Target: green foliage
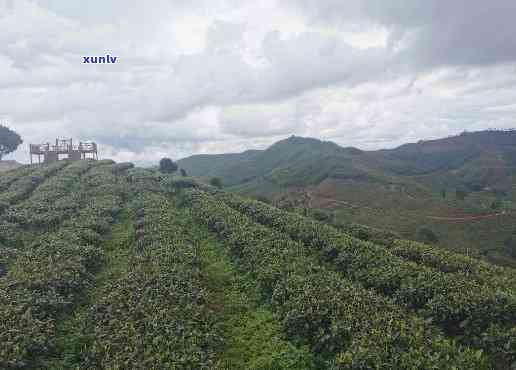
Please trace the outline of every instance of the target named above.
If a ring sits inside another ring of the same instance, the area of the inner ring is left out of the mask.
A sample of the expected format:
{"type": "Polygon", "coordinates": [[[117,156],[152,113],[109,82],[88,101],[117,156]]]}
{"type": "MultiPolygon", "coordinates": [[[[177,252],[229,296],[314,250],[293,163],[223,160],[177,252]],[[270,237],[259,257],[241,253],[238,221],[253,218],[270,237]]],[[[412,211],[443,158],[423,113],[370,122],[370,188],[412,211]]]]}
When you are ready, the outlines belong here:
{"type": "Polygon", "coordinates": [[[512,234],[504,240],[504,245],[506,249],[508,254],[514,257],[516,257],[516,229],[512,234]]]}
{"type": "Polygon", "coordinates": [[[15,181],[19,179],[32,173],[37,167],[35,166],[30,166],[26,165],[13,170],[3,172],[0,177],[0,191],[4,191],[15,181]]]}
{"type": "Polygon", "coordinates": [[[159,163],[159,167],[161,172],[164,173],[173,173],[177,171],[178,167],[178,165],[169,158],[162,158],[159,163]]]}
{"type": "Polygon", "coordinates": [[[5,126],[0,125],[0,160],[2,160],[3,156],[12,152],[16,150],[19,145],[23,142],[19,134],[5,126]]]}
{"type": "Polygon", "coordinates": [[[186,177],[187,175],[187,173],[185,169],[181,168],[180,170],[181,176],[186,177]]]}
{"type": "Polygon", "coordinates": [[[453,368],[485,368],[482,353],[458,348],[454,343],[443,338],[437,330],[426,325],[424,321],[406,313],[392,302],[323,268],[307,255],[304,246],[291,240],[287,236],[252,222],[246,217],[231,209],[222,202],[196,190],[190,190],[185,195],[195,215],[226,242],[230,252],[245,270],[252,272],[265,299],[270,300],[289,337],[309,345],[312,350],[327,359],[327,365],[337,368],[453,368]]]}
{"type": "Polygon", "coordinates": [[[320,221],[328,223],[349,235],[364,241],[369,241],[377,244],[389,246],[394,240],[401,238],[399,235],[391,231],[383,230],[356,223],[337,221],[331,218],[328,213],[321,214],[316,209],[311,209],[308,216],[320,221]]]}
{"type": "Polygon", "coordinates": [[[221,365],[222,368],[257,369],[283,369],[287,370],[308,369],[314,368],[313,360],[306,349],[302,348],[297,348],[292,344],[287,341],[281,339],[281,334],[278,330],[278,324],[274,316],[269,311],[259,310],[248,315],[239,316],[236,321],[231,321],[234,326],[231,335],[228,339],[230,350],[226,355],[221,365]],[[245,351],[244,356],[241,351],[245,351]],[[245,360],[241,359],[245,356],[245,360]]]}
{"type": "Polygon", "coordinates": [[[255,197],[257,200],[262,202],[270,204],[271,201],[266,197],[262,195],[259,195],[255,197]]]}
{"type": "MultiPolygon", "coordinates": [[[[61,221],[75,213],[80,203],[77,193],[73,192],[74,188],[77,188],[81,176],[93,167],[98,165],[98,162],[90,161],[79,161],[71,164],[57,162],[60,166],[56,175],[49,178],[36,188],[33,191],[29,199],[6,212],[4,218],[21,226],[25,229],[33,229],[35,228],[46,229],[54,227],[61,221]],[[68,164],[63,169],[63,164],[68,164]]],[[[51,165],[47,168],[51,168],[55,165],[51,165]]]]}
{"type": "MultiPolygon", "coordinates": [[[[264,195],[273,199],[297,186],[321,195],[321,199],[314,197],[315,202],[338,211],[339,215],[355,222],[398,232],[406,238],[416,239],[417,227],[423,224],[429,225],[440,238],[439,245],[457,251],[468,249],[475,253],[502,246],[504,239],[508,237],[512,228],[510,214],[481,220],[477,222],[447,222],[443,220],[429,219],[428,216],[449,216],[468,213],[487,214],[495,192],[505,195],[503,200],[510,211],[510,200],[514,198],[514,168],[512,159],[516,158],[516,135],[515,131],[497,132],[488,130],[455,137],[451,137],[403,145],[395,149],[359,152],[330,143],[313,139],[294,137],[278,142],[265,150],[226,154],[193,156],[178,162],[191,174],[207,181],[212,177],[222,177],[226,189],[248,196],[264,195]],[[462,188],[472,194],[458,201],[455,195],[455,188],[462,188]],[[324,195],[342,202],[322,202],[324,195]],[[359,207],[348,207],[343,202],[348,202],[359,207]],[[446,190],[446,197],[442,198],[442,190],[446,190]]],[[[489,259],[499,264],[516,265],[514,260],[500,249],[495,253],[489,253],[489,259]]]]}
{"type": "Polygon", "coordinates": [[[438,242],[439,240],[438,236],[437,236],[433,230],[428,227],[424,226],[418,228],[417,233],[418,239],[422,240],[423,242],[434,243],[438,242]]]}
{"type": "Polygon", "coordinates": [[[181,189],[192,188],[198,187],[199,185],[194,179],[190,178],[184,178],[168,177],[161,180],[161,185],[164,190],[169,192],[173,192],[181,189]]]}
{"type": "MultiPolygon", "coordinates": [[[[93,274],[97,271],[103,260],[103,254],[99,247],[101,240],[100,234],[92,244],[91,233],[107,233],[114,216],[119,210],[125,188],[114,174],[112,165],[100,165],[88,171],[82,179],[84,187],[80,197],[71,198],[73,213],[68,213],[62,208],[50,212],[56,212],[58,223],[54,222],[28,245],[16,253],[16,258],[7,264],[7,272],[0,280],[0,341],[0,368],[35,367],[41,357],[49,356],[55,347],[56,331],[55,322],[61,317],[69,312],[93,281],[93,274]]],[[[89,165],[83,161],[66,168],[71,172],[61,178],[54,177],[38,189],[34,197],[44,202],[47,197],[51,200],[62,195],[63,186],[69,181],[68,175],[76,171],[82,174],[89,165]],[[47,185],[52,182],[56,188],[47,185]]],[[[16,222],[14,226],[23,233],[33,224],[30,218],[23,217],[26,208],[43,209],[47,206],[38,207],[38,202],[25,204],[11,209],[9,217],[16,222]],[[17,223],[22,220],[28,220],[27,223],[17,223]]],[[[41,171],[49,171],[55,165],[41,167],[41,171]]]]}
{"type": "Polygon", "coordinates": [[[390,231],[382,230],[371,227],[364,225],[353,223],[348,223],[344,224],[340,223],[336,225],[339,229],[352,236],[365,241],[369,241],[376,244],[385,245],[389,245],[396,239],[400,237],[395,233],[390,231]]]}
{"type": "Polygon", "coordinates": [[[220,346],[220,338],[214,316],[207,304],[206,292],[201,283],[200,265],[195,248],[178,228],[176,216],[170,203],[162,195],[140,194],[139,202],[132,201],[138,220],[136,227],[136,240],[130,271],[127,275],[108,283],[101,293],[99,301],[91,308],[87,323],[87,328],[93,328],[93,340],[84,357],[83,366],[87,368],[97,367],[118,368],[123,364],[129,368],[138,369],[158,368],[163,369],[192,368],[212,368],[216,351],[220,346]]]}
{"type": "Polygon", "coordinates": [[[113,164],[112,168],[112,172],[117,175],[122,174],[131,169],[134,168],[134,164],[130,162],[121,162],[123,163],[119,163],[113,164]]]}
{"type": "MultiPolygon", "coordinates": [[[[257,221],[285,233],[309,247],[323,259],[327,261],[346,277],[393,299],[401,305],[406,305],[428,320],[442,328],[450,335],[457,336],[467,344],[480,345],[480,340],[491,323],[507,328],[516,324],[516,297],[507,291],[498,290],[488,285],[482,285],[463,276],[443,273],[402,259],[382,247],[355,239],[327,225],[293,214],[279,210],[259,202],[246,200],[230,195],[221,195],[220,198],[236,209],[247,214],[257,221]]],[[[504,360],[510,363],[516,359],[516,351],[504,360]]]]}
{"type": "MultiPolygon", "coordinates": [[[[216,177],[224,178],[227,186],[239,185],[246,189],[253,189],[255,194],[260,192],[266,184],[275,185],[281,190],[286,187],[316,185],[327,179],[335,179],[365,183],[379,183],[388,184],[393,182],[410,185],[414,182],[404,176],[408,176],[435,173],[439,181],[433,191],[438,192],[445,186],[455,186],[459,184],[476,189],[482,188],[491,177],[482,175],[476,170],[464,178],[457,177],[453,171],[472,164],[476,168],[474,162],[487,152],[494,152],[511,166],[516,152],[513,148],[516,141],[516,134],[511,132],[482,131],[465,135],[403,145],[394,149],[364,152],[354,148],[343,148],[333,143],[309,138],[293,137],[278,142],[263,151],[254,150],[237,153],[214,155],[196,155],[179,161],[180,166],[187,169],[190,175],[207,178],[216,177]]],[[[478,165],[480,170],[484,165],[478,165]]]]}
{"type": "MultiPolygon", "coordinates": [[[[399,239],[395,234],[356,224],[344,224],[338,229],[309,218],[276,209],[270,205],[233,196],[191,178],[160,174],[157,170],[132,169],[132,164],[84,161],[70,163],[65,161],[47,166],[21,168],[0,177],[0,368],[207,368],[293,369],[304,368],[354,369],[379,368],[414,369],[467,369],[508,368],[516,358],[516,272],[472,258],[436,249],[428,245],[399,239]],[[128,201],[134,221],[122,246],[104,242],[128,201]],[[177,209],[179,197],[185,208],[177,209]],[[112,248],[125,248],[118,255],[112,248]]],[[[326,216],[306,209],[307,215],[325,220],[326,216]]]]}
{"type": "Polygon", "coordinates": [[[210,185],[211,185],[217,188],[222,188],[222,180],[220,179],[221,178],[215,177],[210,180],[210,185]]]}
{"type": "Polygon", "coordinates": [[[0,200],[4,205],[3,209],[6,209],[5,204],[13,204],[25,199],[46,179],[52,176],[70,163],[65,161],[61,161],[52,164],[34,168],[34,170],[30,171],[30,175],[24,175],[25,173],[24,169],[14,171],[15,175],[21,172],[22,176],[16,176],[4,182],[4,188],[0,195],[0,200]]]}
{"type": "Polygon", "coordinates": [[[297,346],[288,341],[281,329],[282,325],[270,310],[270,305],[262,303],[254,279],[244,271],[239,271],[222,245],[201,225],[196,224],[188,209],[182,209],[181,215],[185,226],[185,231],[191,235],[194,243],[198,243],[202,267],[203,275],[208,293],[208,302],[217,310],[213,313],[218,316],[222,327],[223,347],[217,359],[216,368],[225,369],[309,369],[318,368],[314,361],[314,354],[305,346],[297,346]]]}
{"type": "Polygon", "coordinates": [[[504,290],[512,293],[516,293],[516,272],[512,269],[497,266],[478,259],[445,250],[413,241],[398,239],[388,245],[390,252],[404,259],[415,262],[419,264],[433,268],[445,273],[455,273],[464,275],[470,279],[474,279],[480,283],[488,285],[494,288],[504,290]]]}
{"type": "Polygon", "coordinates": [[[458,188],[457,188],[455,192],[455,195],[458,200],[464,200],[466,198],[467,194],[467,193],[464,189],[458,188]]]}
{"type": "Polygon", "coordinates": [[[282,187],[317,184],[327,178],[352,179],[369,179],[373,181],[381,180],[371,171],[365,171],[354,165],[353,160],[363,153],[355,148],[342,148],[331,142],[324,142],[319,140],[292,136],[287,139],[280,141],[263,151],[248,151],[238,154],[216,155],[212,156],[206,155],[193,156],[179,161],[181,167],[186,168],[190,175],[206,178],[217,177],[223,178],[227,186],[250,183],[257,185],[264,180],[282,187]]]}
{"type": "Polygon", "coordinates": [[[314,210],[310,210],[310,217],[312,217],[319,221],[330,221],[330,217],[331,217],[328,213],[321,210],[313,209],[314,210]]]}
{"type": "Polygon", "coordinates": [[[501,208],[503,204],[501,200],[497,199],[498,200],[493,201],[490,206],[491,209],[496,210],[501,208]]]}

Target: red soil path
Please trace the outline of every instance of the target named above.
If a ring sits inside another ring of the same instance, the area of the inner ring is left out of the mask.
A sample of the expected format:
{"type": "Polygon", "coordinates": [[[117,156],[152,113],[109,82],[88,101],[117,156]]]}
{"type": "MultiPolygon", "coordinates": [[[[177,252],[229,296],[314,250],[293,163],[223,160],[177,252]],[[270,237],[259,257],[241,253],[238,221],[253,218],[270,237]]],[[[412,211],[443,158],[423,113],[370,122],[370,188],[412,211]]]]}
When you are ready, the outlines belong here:
{"type": "MultiPolygon", "coordinates": [[[[486,219],[493,218],[509,214],[505,210],[500,212],[496,213],[480,215],[476,215],[455,217],[437,216],[433,216],[427,215],[426,217],[430,219],[446,221],[470,221],[486,219]]],[[[309,207],[315,198],[341,204],[352,207],[359,208],[363,208],[374,209],[366,206],[360,206],[347,202],[319,195],[312,192],[306,192],[307,197],[309,201],[309,207]]]]}

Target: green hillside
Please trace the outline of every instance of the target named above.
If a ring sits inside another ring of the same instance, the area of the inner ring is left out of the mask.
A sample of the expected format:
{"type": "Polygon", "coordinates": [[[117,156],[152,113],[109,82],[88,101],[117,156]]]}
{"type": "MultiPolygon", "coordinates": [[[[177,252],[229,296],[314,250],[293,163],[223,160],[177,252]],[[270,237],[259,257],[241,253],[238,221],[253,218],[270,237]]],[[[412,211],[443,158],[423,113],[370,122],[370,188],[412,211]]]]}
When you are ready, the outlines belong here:
{"type": "Polygon", "coordinates": [[[392,150],[364,151],[351,147],[343,148],[331,142],[293,136],[274,144],[265,150],[256,150],[239,153],[212,155],[196,155],[180,160],[179,164],[191,174],[200,177],[211,177],[216,176],[224,178],[228,186],[238,185],[264,179],[284,187],[291,186],[316,185],[328,178],[365,180],[369,181],[410,183],[412,178],[419,182],[418,176],[428,176],[435,173],[445,186],[463,186],[472,191],[478,191],[489,185],[496,185],[502,180],[512,175],[516,166],[516,131],[480,131],[442,139],[406,144],[392,150]]]}
{"type": "Polygon", "coordinates": [[[249,151],[239,154],[194,156],[178,161],[179,165],[194,176],[203,177],[221,176],[228,186],[237,185],[245,183],[259,182],[264,180],[282,186],[299,186],[319,183],[327,177],[346,178],[356,178],[372,176],[368,171],[362,170],[355,165],[355,159],[363,153],[356,148],[343,148],[331,142],[324,142],[319,140],[292,136],[287,139],[276,143],[264,151],[249,151]]]}
{"type": "Polygon", "coordinates": [[[211,162],[211,171],[203,167],[199,156],[193,156],[180,161],[180,165],[193,175],[207,178],[220,176],[227,190],[250,196],[265,198],[281,207],[315,210],[326,214],[325,218],[332,218],[335,225],[353,222],[394,231],[406,238],[427,241],[424,230],[429,230],[436,236],[433,242],[443,247],[466,253],[483,254],[492,261],[504,264],[514,264],[516,253],[516,229],[515,225],[516,190],[516,131],[479,131],[446,138],[407,144],[391,150],[363,151],[353,148],[343,148],[333,143],[307,138],[293,137],[280,141],[263,151],[253,151],[251,157],[247,153],[201,157],[205,163],[211,162]],[[496,216],[483,218],[486,214],[496,216]]]}
{"type": "Polygon", "coordinates": [[[155,170],[136,168],[131,164],[108,161],[61,161],[52,165],[26,166],[0,174],[0,368],[11,369],[479,369],[506,369],[516,361],[516,270],[400,238],[396,234],[350,224],[340,229],[310,218],[207,186],[195,179],[161,174],[155,170]]]}

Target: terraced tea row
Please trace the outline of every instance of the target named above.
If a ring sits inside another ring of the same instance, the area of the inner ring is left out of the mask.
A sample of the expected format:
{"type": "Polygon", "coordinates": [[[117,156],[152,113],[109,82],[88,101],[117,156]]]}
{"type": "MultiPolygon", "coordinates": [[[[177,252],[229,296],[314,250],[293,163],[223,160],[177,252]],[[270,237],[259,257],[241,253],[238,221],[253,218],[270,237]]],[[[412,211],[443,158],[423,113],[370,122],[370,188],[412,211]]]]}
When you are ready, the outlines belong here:
{"type": "Polygon", "coordinates": [[[38,229],[42,230],[49,229],[58,225],[60,221],[73,215],[80,204],[80,198],[83,194],[82,189],[87,184],[81,182],[82,176],[95,166],[105,165],[106,163],[94,161],[78,161],[67,166],[56,175],[45,182],[34,191],[30,198],[7,211],[3,218],[7,221],[18,225],[22,229],[26,230],[33,229],[38,229]]]}
{"type": "Polygon", "coordinates": [[[229,250],[244,270],[252,272],[265,298],[271,302],[290,339],[308,344],[313,351],[326,360],[326,365],[333,368],[440,368],[444,369],[459,368],[483,368],[487,365],[481,352],[462,348],[452,341],[445,339],[439,331],[415,316],[407,313],[393,302],[343,278],[337,273],[327,270],[308,254],[306,248],[301,244],[291,240],[285,235],[253,222],[248,218],[222,202],[199,190],[186,190],[184,200],[191,208],[196,217],[225,241],[229,250]]]}
{"type": "Polygon", "coordinates": [[[28,168],[25,167],[21,169],[10,171],[7,176],[8,180],[3,180],[5,188],[0,188],[0,214],[7,209],[13,204],[27,198],[37,186],[49,177],[54,175],[61,169],[70,163],[66,161],[62,161],[47,166],[43,166],[35,168],[30,167],[28,168]]]}
{"type": "Polygon", "coordinates": [[[448,274],[399,258],[383,247],[359,240],[343,233],[328,225],[294,214],[282,211],[260,202],[248,200],[232,195],[220,194],[219,198],[235,209],[240,211],[261,223],[281,232],[303,243],[318,255],[322,260],[326,261],[344,276],[395,300],[399,305],[406,305],[427,320],[441,327],[450,335],[458,338],[464,343],[488,351],[510,363],[516,359],[515,331],[513,328],[516,323],[516,297],[510,293],[481,284],[460,274],[448,274]],[[502,348],[492,344],[501,342],[506,343],[502,348]]]}
{"type": "Polygon", "coordinates": [[[67,166],[55,176],[49,179],[36,189],[28,199],[9,208],[0,219],[0,228],[2,232],[2,241],[5,245],[16,248],[21,248],[30,244],[32,240],[44,233],[57,230],[63,221],[73,216],[88,203],[88,189],[92,187],[98,187],[99,183],[95,184],[97,174],[101,174],[100,178],[105,179],[102,175],[105,171],[113,171],[116,167],[113,161],[80,161],[67,166]]]}
{"type": "Polygon", "coordinates": [[[0,217],[1,238],[0,255],[0,368],[223,368],[227,367],[305,369],[423,368],[470,369],[507,368],[516,358],[516,298],[511,270],[498,268],[473,259],[440,252],[424,245],[394,239],[380,245],[356,239],[330,226],[253,201],[247,200],[198,184],[192,179],[167,176],[152,170],[133,169],[131,164],[81,161],[37,168],[24,168],[0,183],[9,193],[17,183],[22,185],[19,195],[11,198],[0,217]],[[221,276],[228,273],[221,268],[232,268],[230,275],[240,283],[225,290],[221,276]],[[114,235],[125,236],[118,246],[104,241],[118,218],[114,235]],[[43,181],[24,187],[37,171],[47,171],[43,181]],[[233,296],[243,301],[233,306],[233,296]],[[252,295],[254,304],[243,303],[252,295]],[[257,346],[256,340],[269,341],[257,346]]]}
{"type": "Polygon", "coordinates": [[[475,258],[459,254],[414,241],[400,239],[396,239],[391,244],[385,245],[391,253],[406,260],[413,261],[419,264],[433,268],[446,273],[458,273],[475,280],[481,283],[486,284],[498,289],[505,290],[511,293],[516,293],[516,271],[513,269],[495,265],[489,263],[475,258]]]}
{"type": "Polygon", "coordinates": [[[393,254],[406,260],[412,261],[422,265],[434,268],[445,273],[457,273],[465,275],[467,277],[503,290],[507,290],[513,293],[516,292],[516,270],[495,265],[474,257],[468,256],[437,247],[414,241],[402,239],[395,234],[388,231],[377,229],[362,225],[351,223],[340,224],[335,226],[340,231],[364,241],[369,241],[387,247],[393,254]]]}
{"type": "MultiPolygon", "coordinates": [[[[24,233],[20,226],[23,226],[15,221],[19,212],[23,213],[22,209],[28,205],[38,204],[38,202],[33,203],[33,199],[49,197],[52,193],[52,184],[57,185],[63,179],[68,179],[67,173],[74,171],[76,167],[83,166],[85,162],[78,162],[71,164],[64,161],[57,164],[39,167],[33,166],[26,166],[3,174],[0,181],[5,186],[1,189],[6,190],[10,184],[13,188],[21,184],[18,194],[24,194],[25,200],[19,198],[17,200],[22,202],[12,201],[11,204],[5,202],[2,208],[0,204],[0,277],[5,274],[8,266],[16,259],[17,251],[11,247],[21,247],[24,239],[34,239],[35,235],[32,233],[24,233]],[[31,184],[30,188],[27,184],[31,184]],[[11,248],[4,248],[6,246],[11,248]]],[[[1,193],[0,197],[4,196],[6,199],[11,196],[1,193]]],[[[12,190],[5,193],[8,194],[18,193],[12,190]]],[[[46,203],[49,207],[51,202],[46,203]]],[[[44,209],[46,207],[37,207],[44,209]]]]}
{"type": "Polygon", "coordinates": [[[18,180],[23,177],[30,175],[30,174],[39,167],[26,165],[16,169],[8,171],[3,172],[0,178],[0,192],[7,190],[12,183],[18,180]]]}
{"type": "Polygon", "coordinates": [[[50,354],[55,344],[55,322],[70,311],[86,289],[90,287],[92,276],[102,262],[102,252],[99,247],[103,234],[108,232],[113,218],[120,209],[126,189],[112,173],[113,166],[101,166],[86,182],[90,187],[84,193],[85,207],[79,210],[76,216],[64,221],[59,229],[42,235],[26,248],[18,252],[15,260],[0,281],[0,368],[14,368],[36,366],[40,358],[50,354]],[[103,186],[97,186],[88,180],[93,179],[103,186]]]}
{"type": "Polygon", "coordinates": [[[215,317],[207,305],[206,294],[201,282],[200,266],[195,247],[185,236],[178,227],[173,205],[163,196],[146,192],[131,204],[138,217],[136,223],[136,237],[130,262],[131,268],[127,275],[109,283],[99,294],[99,301],[91,308],[86,327],[91,328],[93,340],[86,353],[81,368],[123,368],[142,369],[213,368],[215,354],[221,343],[215,317]]]}

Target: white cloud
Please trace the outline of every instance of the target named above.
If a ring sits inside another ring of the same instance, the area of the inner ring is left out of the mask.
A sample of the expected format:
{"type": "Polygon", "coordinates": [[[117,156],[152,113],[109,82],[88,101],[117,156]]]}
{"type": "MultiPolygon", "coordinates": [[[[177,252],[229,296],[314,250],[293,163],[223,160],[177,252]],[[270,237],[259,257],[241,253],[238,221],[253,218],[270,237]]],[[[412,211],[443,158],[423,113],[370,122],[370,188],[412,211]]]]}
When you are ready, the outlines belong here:
{"type": "MultiPolygon", "coordinates": [[[[174,158],[200,152],[223,152],[262,147],[291,134],[314,136],[364,148],[376,148],[400,144],[405,141],[448,135],[465,129],[514,126],[514,103],[516,96],[516,48],[510,33],[515,30],[507,14],[514,6],[505,0],[483,9],[468,2],[467,12],[455,3],[417,1],[413,4],[395,0],[390,6],[370,0],[283,1],[265,0],[260,2],[225,0],[153,1],[152,5],[134,0],[70,2],[64,0],[0,1],[0,48],[0,118],[22,134],[26,143],[51,141],[57,136],[97,140],[106,156],[145,163],[167,154],[174,158]],[[119,63],[108,65],[82,64],[82,55],[117,55],[119,63]]],[[[23,146],[13,157],[27,160],[23,146]]]]}

